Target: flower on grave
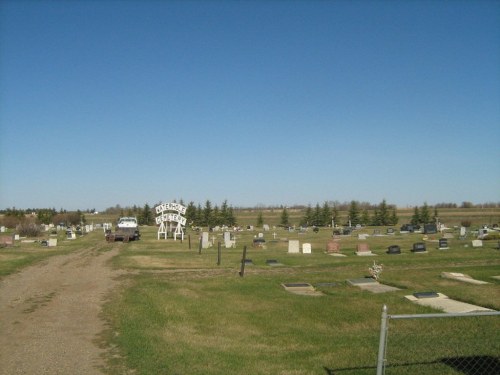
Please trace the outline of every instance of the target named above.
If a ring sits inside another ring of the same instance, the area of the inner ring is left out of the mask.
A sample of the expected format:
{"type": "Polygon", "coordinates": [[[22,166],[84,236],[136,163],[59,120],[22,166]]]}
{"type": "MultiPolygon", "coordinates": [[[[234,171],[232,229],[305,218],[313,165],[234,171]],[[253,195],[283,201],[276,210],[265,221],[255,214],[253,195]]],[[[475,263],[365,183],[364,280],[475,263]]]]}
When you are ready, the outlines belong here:
{"type": "Polygon", "coordinates": [[[369,266],[369,271],[372,277],[376,280],[378,280],[383,270],[383,265],[381,264],[379,265],[374,261],[372,266],[370,268],[369,266]]]}

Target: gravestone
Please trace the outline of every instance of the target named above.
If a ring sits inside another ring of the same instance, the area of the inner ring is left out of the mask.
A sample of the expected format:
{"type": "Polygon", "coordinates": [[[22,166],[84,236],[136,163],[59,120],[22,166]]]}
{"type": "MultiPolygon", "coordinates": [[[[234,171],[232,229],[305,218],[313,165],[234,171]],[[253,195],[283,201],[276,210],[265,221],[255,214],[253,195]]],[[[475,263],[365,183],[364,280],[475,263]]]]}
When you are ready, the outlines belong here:
{"type": "Polygon", "coordinates": [[[53,247],[57,246],[57,238],[49,238],[48,243],[48,247],[53,247]]]}
{"type": "Polygon", "coordinates": [[[366,240],[369,236],[369,235],[364,233],[360,233],[359,235],[358,233],[358,240],[366,240]]]}
{"type": "Polygon", "coordinates": [[[437,228],[436,224],[425,224],[424,227],[424,234],[436,234],[437,232],[437,228]]]}
{"type": "Polygon", "coordinates": [[[439,249],[442,250],[449,249],[448,244],[448,240],[446,238],[443,238],[439,239],[439,249]]]}
{"type": "Polygon", "coordinates": [[[420,242],[418,243],[414,243],[411,251],[417,253],[422,252],[426,252],[426,247],[425,243],[420,242]]]}
{"type": "Polygon", "coordinates": [[[334,240],[335,239],[332,239],[328,241],[326,248],[327,253],[331,254],[334,253],[340,253],[340,244],[339,242],[334,240]]]}
{"type": "Polygon", "coordinates": [[[413,296],[418,299],[425,298],[435,298],[439,296],[439,294],[435,292],[415,292],[417,293],[413,293],[413,296]]]}
{"type": "Polygon", "coordinates": [[[202,248],[205,249],[209,248],[210,247],[209,234],[208,232],[202,232],[202,248]]]}
{"type": "Polygon", "coordinates": [[[289,240],[288,247],[288,253],[300,253],[300,247],[299,240],[289,240]]]}
{"type": "Polygon", "coordinates": [[[264,238],[264,234],[262,233],[258,233],[258,237],[260,238],[264,238]]]}
{"type": "Polygon", "coordinates": [[[375,255],[370,251],[369,246],[367,243],[366,243],[359,243],[357,246],[356,256],[357,255],[362,256],[366,256],[375,255]]]}
{"type": "Polygon", "coordinates": [[[260,238],[254,238],[253,241],[253,246],[256,247],[265,247],[265,240],[266,239],[258,237],[260,238]]]}
{"type": "Polygon", "coordinates": [[[18,241],[19,239],[20,241],[20,235],[18,234],[14,234],[14,240],[18,241]]]}
{"type": "Polygon", "coordinates": [[[14,237],[12,236],[7,236],[3,235],[5,236],[0,236],[0,246],[13,246],[14,244],[14,237]]]}
{"type": "Polygon", "coordinates": [[[476,248],[484,246],[483,245],[483,244],[482,240],[473,240],[472,243],[472,247],[476,248]]]}
{"type": "Polygon", "coordinates": [[[263,230],[265,231],[269,231],[270,229],[269,225],[268,224],[264,224],[263,226],[263,230]]]}
{"type": "Polygon", "coordinates": [[[462,226],[460,229],[460,238],[463,239],[466,237],[466,228],[462,226]]]}
{"type": "Polygon", "coordinates": [[[386,234],[390,235],[394,235],[395,233],[394,228],[387,228],[386,234]]]}
{"type": "Polygon", "coordinates": [[[401,254],[401,251],[400,246],[396,245],[392,245],[388,247],[387,254],[401,254]]]}
{"type": "Polygon", "coordinates": [[[309,243],[303,243],[302,248],[302,253],[305,254],[311,254],[311,244],[309,243]]]}
{"type": "Polygon", "coordinates": [[[6,231],[6,227],[5,226],[1,226],[0,229],[0,233],[4,233],[6,231]]]}
{"type": "Polygon", "coordinates": [[[268,259],[267,261],[266,259],[266,264],[270,266],[279,266],[283,264],[279,263],[276,259],[268,259]]]}
{"type": "Polygon", "coordinates": [[[230,232],[224,232],[224,244],[226,248],[230,248],[235,247],[236,243],[236,241],[231,239],[231,235],[230,232]]]}

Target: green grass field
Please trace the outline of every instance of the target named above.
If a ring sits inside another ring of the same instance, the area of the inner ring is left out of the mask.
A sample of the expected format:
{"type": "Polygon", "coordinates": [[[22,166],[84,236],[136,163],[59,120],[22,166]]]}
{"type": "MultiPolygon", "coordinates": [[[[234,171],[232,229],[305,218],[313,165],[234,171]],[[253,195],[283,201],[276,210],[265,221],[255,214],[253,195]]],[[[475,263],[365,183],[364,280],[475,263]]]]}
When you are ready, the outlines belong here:
{"type": "MultiPolygon", "coordinates": [[[[69,243],[62,241],[54,253],[62,253],[99,243],[103,251],[119,246],[120,251],[111,266],[129,271],[123,278],[122,287],[111,296],[102,313],[110,328],[101,337],[101,345],[114,347],[114,354],[109,359],[109,373],[161,374],[375,374],[382,307],[387,304],[390,314],[434,313],[438,311],[411,303],[403,297],[414,292],[436,291],[458,300],[500,311],[500,281],[491,277],[500,275],[500,251],[496,249],[498,241],[485,241],[483,248],[471,248],[472,237],[460,241],[456,232],[447,250],[437,250],[439,235],[429,235],[426,242],[428,253],[411,253],[412,243],[423,241],[423,234],[398,234],[391,236],[371,236],[365,241],[358,240],[357,233],[339,238],[344,258],[325,254],[326,245],[331,236],[331,229],[321,228],[319,232],[290,232],[277,228],[264,232],[266,248],[252,248],[253,239],[262,229],[236,232],[236,248],[222,249],[219,266],[217,244],[223,240],[223,232],[209,233],[215,246],[199,251],[199,233],[188,230],[184,241],[157,240],[156,227],[143,227],[141,241],[126,243],[105,243],[102,232],[94,232],[69,243]],[[368,276],[373,261],[383,265],[380,282],[401,289],[393,292],[374,294],[350,285],[345,280],[368,276]],[[322,296],[295,295],[286,291],[281,284],[298,282],[314,284],[322,296]],[[479,286],[441,278],[441,272],[460,272],[491,283],[479,286]],[[287,254],[289,239],[312,243],[312,254],[287,254]],[[362,257],[354,255],[358,242],[366,242],[376,257],[362,257]],[[244,278],[239,275],[244,245],[253,264],[245,267],[244,278]],[[386,250],[389,245],[400,245],[402,255],[387,255],[386,250]],[[267,259],[277,259],[283,266],[271,267],[266,264],[267,259]]],[[[441,361],[450,356],[450,349],[460,348],[459,354],[465,356],[478,355],[498,357],[500,321],[496,318],[467,321],[440,319],[439,328],[424,329],[410,322],[399,326],[392,336],[409,348],[388,354],[402,365],[389,368],[386,374],[464,374],[441,361]],[[427,352],[421,353],[414,348],[427,348],[427,352]]],[[[48,254],[34,244],[23,244],[13,248],[0,250],[0,271],[5,275],[48,254]]],[[[254,224],[255,213],[248,213],[242,224],[254,224]]],[[[376,229],[385,234],[385,228],[364,228],[359,232],[370,234],[376,229]]],[[[493,217],[478,216],[478,224],[493,217]]]]}

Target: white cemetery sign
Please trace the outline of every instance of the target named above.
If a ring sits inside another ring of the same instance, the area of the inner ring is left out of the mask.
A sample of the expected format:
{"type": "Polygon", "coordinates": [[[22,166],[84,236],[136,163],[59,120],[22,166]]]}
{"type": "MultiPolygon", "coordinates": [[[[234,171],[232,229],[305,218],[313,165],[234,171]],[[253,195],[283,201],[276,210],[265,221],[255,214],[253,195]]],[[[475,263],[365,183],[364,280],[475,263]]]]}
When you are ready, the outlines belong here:
{"type": "Polygon", "coordinates": [[[179,235],[183,241],[184,237],[184,228],[186,224],[186,218],[182,216],[186,211],[186,207],[180,204],[176,203],[166,203],[157,205],[155,208],[157,216],[155,220],[157,225],[159,225],[158,234],[158,239],[163,236],[167,240],[168,232],[172,233],[174,239],[175,241],[179,235]]]}

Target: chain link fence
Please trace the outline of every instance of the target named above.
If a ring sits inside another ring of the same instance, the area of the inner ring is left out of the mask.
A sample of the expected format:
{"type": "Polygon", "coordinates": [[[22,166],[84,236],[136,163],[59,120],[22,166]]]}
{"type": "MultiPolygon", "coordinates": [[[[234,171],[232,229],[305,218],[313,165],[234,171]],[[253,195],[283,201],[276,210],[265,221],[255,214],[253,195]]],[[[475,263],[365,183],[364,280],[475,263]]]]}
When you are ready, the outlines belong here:
{"type": "Polygon", "coordinates": [[[377,375],[402,375],[406,374],[447,375],[500,375],[500,312],[486,312],[451,314],[446,313],[436,314],[388,315],[385,305],[382,316],[378,358],[377,365],[377,375]]]}

